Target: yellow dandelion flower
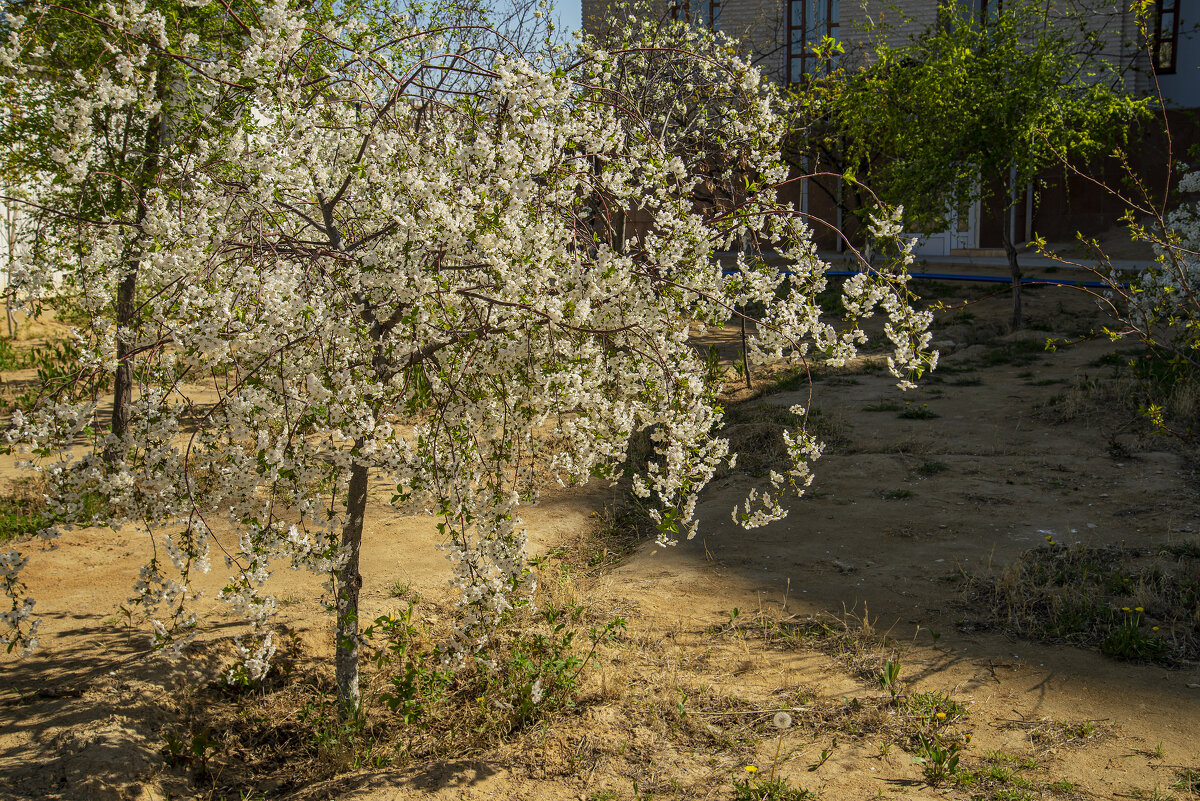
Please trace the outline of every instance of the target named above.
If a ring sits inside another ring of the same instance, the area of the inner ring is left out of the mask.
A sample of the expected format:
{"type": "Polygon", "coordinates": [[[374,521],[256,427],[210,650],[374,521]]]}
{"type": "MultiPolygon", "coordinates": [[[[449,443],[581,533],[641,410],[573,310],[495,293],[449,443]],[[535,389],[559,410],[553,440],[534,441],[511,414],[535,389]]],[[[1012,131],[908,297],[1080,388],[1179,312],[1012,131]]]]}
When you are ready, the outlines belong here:
{"type": "Polygon", "coordinates": [[[745,771],[752,774],[757,772],[758,768],[753,765],[749,765],[744,768],[745,771]]]}
{"type": "Polygon", "coordinates": [[[1145,611],[1143,607],[1139,606],[1135,608],[1135,612],[1141,613],[1145,611]]]}
{"type": "Polygon", "coordinates": [[[937,712],[935,717],[939,720],[943,720],[946,719],[946,713],[944,712],[937,712]]]}
{"type": "Polygon", "coordinates": [[[1153,626],[1151,630],[1155,632],[1159,631],[1159,626],[1153,626]]]}
{"type": "Polygon", "coordinates": [[[1129,612],[1131,611],[1129,607],[1125,606],[1123,607],[1121,607],[1121,611],[1125,612],[1129,612]]]}

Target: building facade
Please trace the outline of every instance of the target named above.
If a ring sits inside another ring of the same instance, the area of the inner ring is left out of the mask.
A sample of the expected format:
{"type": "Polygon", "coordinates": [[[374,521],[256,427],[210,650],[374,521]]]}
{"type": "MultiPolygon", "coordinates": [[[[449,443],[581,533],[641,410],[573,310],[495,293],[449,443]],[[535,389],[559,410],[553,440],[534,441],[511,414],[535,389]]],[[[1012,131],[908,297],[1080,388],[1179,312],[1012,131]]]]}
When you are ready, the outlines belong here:
{"type": "MultiPolygon", "coordinates": [[[[717,29],[736,39],[764,74],[783,86],[798,83],[825,67],[812,48],[828,36],[842,43],[847,66],[864,61],[877,43],[900,47],[939,21],[939,0],[666,0],[663,13],[717,29]]],[[[1159,124],[1135,131],[1128,151],[1130,166],[1156,192],[1164,183],[1169,151],[1176,160],[1188,157],[1188,146],[1200,141],[1195,111],[1200,109],[1200,0],[1160,0],[1149,16],[1148,41],[1126,0],[1051,0],[1074,12],[1088,27],[1077,34],[1099,44],[1097,56],[1126,69],[1126,85],[1137,94],[1162,97],[1173,140],[1170,152],[1159,124]]],[[[1124,209],[1118,200],[1091,183],[1065,174],[1047,175],[1012,211],[1016,239],[1023,242],[1038,234],[1052,242],[1073,240],[1078,232],[1092,237],[1116,226],[1124,209]]],[[[952,212],[948,230],[919,238],[918,249],[923,255],[952,255],[955,251],[1000,248],[1001,232],[996,215],[978,204],[952,212]]],[[[823,182],[804,181],[791,200],[829,227],[843,231],[848,224],[846,188],[823,182]]],[[[584,28],[596,30],[610,14],[611,0],[581,0],[584,28]]],[[[1003,12],[1004,0],[974,0],[973,13],[980,18],[1003,12]]],[[[1123,176],[1112,164],[1099,164],[1100,179],[1111,186],[1119,185],[1123,176]]],[[[819,245],[834,247],[841,237],[837,231],[817,231],[819,245]]]]}

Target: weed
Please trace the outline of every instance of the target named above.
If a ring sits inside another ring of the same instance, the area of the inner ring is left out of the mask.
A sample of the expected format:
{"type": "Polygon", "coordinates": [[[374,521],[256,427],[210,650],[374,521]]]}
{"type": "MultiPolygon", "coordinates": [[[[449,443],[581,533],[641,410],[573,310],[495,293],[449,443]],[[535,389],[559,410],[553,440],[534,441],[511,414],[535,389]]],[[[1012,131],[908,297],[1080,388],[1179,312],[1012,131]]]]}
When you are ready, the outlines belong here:
{"type": "Polygon", "coordinates": [[[877,402],[863,407],[863,411],[872,412],[898,412],[903,408],[901,404],[892,400],[884,400],[882,399],[877,402]]]}
{"type": "Polygon", "coordinates": [[[885,500],[902,500],[912,498],[915,494],[912,490],[906,489],[897,489],[895,490],[881,491],[880,496],[885,500]]]}
{"type": "Polygon", "coordinates": [[[1110,546],[1102,548],[1050,544],[1028,551],[994,577],[985,580],[974,577],[968,585],[968,598],[987,610],[990,620],[1021,636],[1052,642],[1069,642],[1097,648],[1113,658],[1154,662],[1170,666],[1200,658],[1200,631],[1191,613],[1200,601],[1200,558],[1189,544],[1177,544],[1171,548],[1154,549],[1110,546]]]}
{"type": "Polygon", "coordinates": [[[923,476],[929,477],[948,470],[950,468],[945,463],[938,461],[930,461],[926,460],[916,468],[916,472],[923,476]]]}
{"type": "Polygon", "coordinates": [[[921,719],[927,724],[954,719],[966,713],[966,709],[963,705],[951,698],[948,694],[934,691],[912,694],[903,702],[903,707],[906,712],[921,719]]]}
{"type": "MultiPolygon", "coordinates": [[[[1010,723],[1010,726],[1023,729],[1027,732],[1030,740],[1039,752],[1047,752],[1063,746],[1076,746],[1104,736],[1107,732],[1097,722],[1086,720],[1072,723],[1045,718],[1040,720],[1010,723]]],[[[1021,759],[1005,755],[1005,758],[1029,768],[1037,767],[1036,760],[1029,758],[1021,759]]]]}
{"type": "Polygon", "coordinates": [[[802,787],[791,787],[783,777],[776,777],[772,779],[760,779],[752,772],[749,778],[743,779],[735,779],[733,783],[735,794],[734,801],[815,801],[818,797],[814,792],[802,787]]]}
{"type": "MultiPolygon", "coordinates": [[[[819,755],[816,763],[810,766],[809,770],[814,771],[823,766],[832,756],[838,745],[837,739],[833,738],[830,747],[822,750],[819,755]]],[[[857,698],[855,702],[857,705],[857,698]]]]}
{"type": "Polygon", "coordinates": [[[893,703],[896,703],[901,684],[899,679],[900,673],[900,664],[898,659],[888,659],[876,677],[880,687],[884,690],[889,692],[893,703]]]}
{"type": "Polygon", "coordinates": [[[935,784],[956,774],[960,760],[960,746],[956,743],[945,745],[936,737],[927,737],[921,734],[918,738],[918,753],[912,759],[914,763],[921,764],[926,778],[931,784],[935,784]]]}
{"type": "Polygon", "coordinates": [[[933,419],[941,417],[929,409],[927,404],[922,404],[918,406],[914,406],[906,404],[906,408],[897,415],[898,418],[920,420],[933,419]]]}
{"type": "Polygon", "coordinates": [[[214,684],[189,697],[179,710],[185,727],[165,735],[164,752],[172,762],[204,770],[214,798],[232,793],[230,761],[250,752],[270,754],[255,772],[285,790],[347,770],[378,769],[397,761],[408,764],[491,745],[502,739],[513,739],[575,706],[584,670],[624,627],[624,619],[594,619],[586,607],[547,599],[544,588],[539,602],[514,609],[508,626],[473,660],[452,671],[444,666],[444,645],[432,640],[411,599],[397,612],[381,616],[363,629],[362,703],[357,714],[347,721],[339,717],[331,672],[306,661],[302,680],[280,680],[298,670],[302,655],[298,638],[275,662],[266,680],[233,689],[214,684]]]}
{"type": "Polygon", "coordinates": [[[1138,607],[1136,612],[1127,607],[1122,607],[1122,621],[1099,644],[1100,651],[1108,656],[1131,661],[1141,661],[1160,662],[1164,660],[1166,655],[1166,645],[1158,635],[1147,632],[1142,626],[1142,607],[1138,607]]]}
{"type": "Polygon", "coordinates": [[[13,539],[31,536],[51,525],[53,521],[46,512],[46,502],[42,492],[42,484],[36,480],[24,479],[12,483],[8,491],[0,494],[0,543],[13,539]]]}
{"type": "Polygon", "coordinates": [[[185,765],[193,767],[198,774],[202,774],[206,767],[212,752],[216,751],[219,745],[211,728],[206,727],[198,729],[192,729],[185,732],[169,731],[164,735],[164,744],[163,753],[168,765],[175,766],[185,765]]]}
{"type": "Polygon", "coordinates": [[[1179,768],[1175,770],[1176,780],[1172,784],[1170,788],[1190,793],[1194,795],[1200,795],[1200,768],[1179,768]]]}

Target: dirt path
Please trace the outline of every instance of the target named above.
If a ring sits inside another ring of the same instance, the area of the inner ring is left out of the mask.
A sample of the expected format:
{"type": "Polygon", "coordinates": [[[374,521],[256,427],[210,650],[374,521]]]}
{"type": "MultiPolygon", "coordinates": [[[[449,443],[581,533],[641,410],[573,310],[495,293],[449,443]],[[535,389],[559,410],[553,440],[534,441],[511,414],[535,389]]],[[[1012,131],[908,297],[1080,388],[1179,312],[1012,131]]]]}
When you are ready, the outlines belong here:
{"type": "MultiPolygon", "coordinates": [[[[1186,797],[1179,770],[1200,767],[1200,671],[1194,663],[1175,669],[1113,660],[1091,648],[1033,643],[986,625],[987,610],[966,602],[965,576],[993,576],[1050,537],[1061,547],[1144,546],[1195,541],[1200,532],[1195,469],[1176,446],[1135,435],[1127,417],[1103,414],[1091,382],[1113,372],[1099,361],[1113,346],[1094,342],[1048,354],[1039,348],[1047,337],[1075,335],[1088,324],[1089,307],[1068,291],[1027,293],[1030,317],[1038,331],[1003,337],[1004,301],[972,307],[973,319],[939,325],[944,368],[917,391],[900,396],[887,374],[868,366],[821,378],[815,386],[813,419],[831,447],[817,465],[817,481],[783,523],[750,532],[736,530],[728,515],[755,479],[741,470],[718,479],[704,497],[700,537],[665,550],[644,542],[616,567],[572,585],[594,608],[630,617],[630,632],[591,676],[581,708],[502,745],[458,761],[352,774],[303,788],[260,789],[256,798],[627,799],[648,791],[658,798],[734,798],[731,780],[748,776],[746,764],[768,771],[779,745],[781,776],[826,798],[1117,798],[1186,797]],[[975,785],[925,782],[913,742],[913,714],[889,705],[871,675],[897,649],[906,696],[932,692],[963,706],[947,718],[976,779],[975,785]],[[778,742],[764,712],[791,708],[797,724],[778,742]],[[816,629],[810,620],[830,614],[849,624],[816,629]]],[[[42,652],[26,661],[3,656],[4,691],[0,698],[0,798],[104,798],[223,797],[191,786],[163,762],[162,734],[177,718],[163,698],[202,681],[216,651],[178,662],[144,654],[145,632],[122,624],[120,606],[150,546],[142,535],[94,530],[65,535],[56,552],[35,554],[26,576],[45,621],[42,652]]],[[[447,572],[429,517],[398,517],[378,506],[366,536],[364,605],[369,616],[393,609],[398,582],[426,598],[444,597],[447,572]]],[[[597,517],[613,493],[556,493],[526,516],[535,547],[593,547],[597,517]]],[[[313,577],[286,572],[274,578],[285,624],[311,654],[328,654],[332,646],[313,577]]],[[[768,395],[739,406],[737,434],[750,443],[792,403],[809,403],[806,390],[768,395]]],[[[215,637],[230,623],[214,611],[215,637]]],[[[737,343],[732,336],[720,342],[728,357],[737,343]]],[[[220,589],[216,570],[207,591],[220,589]]]]}

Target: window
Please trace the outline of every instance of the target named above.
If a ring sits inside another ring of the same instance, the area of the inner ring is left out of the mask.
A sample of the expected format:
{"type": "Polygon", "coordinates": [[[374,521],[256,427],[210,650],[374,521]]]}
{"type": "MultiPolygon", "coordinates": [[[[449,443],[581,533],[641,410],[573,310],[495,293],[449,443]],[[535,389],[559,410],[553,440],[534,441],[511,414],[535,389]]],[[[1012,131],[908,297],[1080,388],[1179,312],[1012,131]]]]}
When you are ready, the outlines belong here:
{"type": "Polygon", "coordinates": [[[719,29],[720,20],[722,8],[722,0],[709,0],[709,15],[708,19],[709,27],[714,30],[719,29]]]}
{"type": "Polygon", "coordinates": [[[688,20],[690,17],[690,0],[670,0],[670,12],[672,20],[688,20]]]}
{"type": "Polygon", "coordinates": [[[1004,0],[979,0],[980,20],[986,23],[987,20],[994,17],[1003,12],[1004,0]]]}
{"type": "Polygon", "coordinates": [[[789,6],[786,63],[788,83],[800,82],[826,67],[825,63],[813,51],[826,36],[836,38],[839,26],[839,0],[788,0],[789,6]]]}
{"type": "Polygon", "coordinates": [[[1174,74],[1176,70],[1176,60],[1179,26],[1179,0],[1158,0],[1156,7],[1154,36],[1152,46],[1153,69],[1160,74],[1174,74]]]}

